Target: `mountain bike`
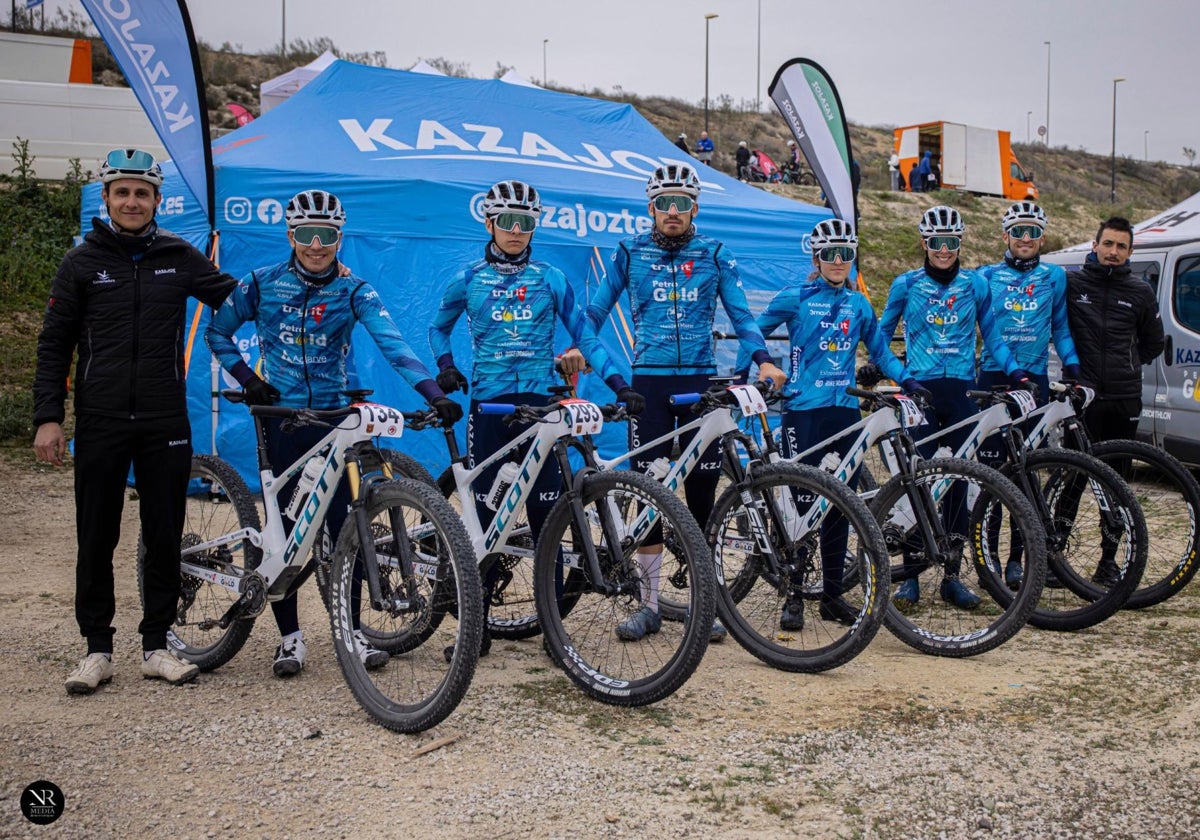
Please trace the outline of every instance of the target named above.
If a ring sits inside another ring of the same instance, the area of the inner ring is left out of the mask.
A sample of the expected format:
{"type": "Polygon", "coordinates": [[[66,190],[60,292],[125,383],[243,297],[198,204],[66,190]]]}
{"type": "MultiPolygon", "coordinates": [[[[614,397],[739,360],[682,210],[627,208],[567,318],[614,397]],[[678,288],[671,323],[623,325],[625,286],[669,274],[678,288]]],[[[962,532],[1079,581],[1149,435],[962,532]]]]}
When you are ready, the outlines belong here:
{"type": "MultiPolygon", "coordinates": [[[[867,647],[881,624],[889,591],[887,554],[881,531],[865,504],[850,489],[817,469],[783,462],[768,433],[763,447],[739,426],[739,417],[766,431],[767,400],[755,385],[723,385],[722,378],[716,378],[717,386],[703,394],[682,394],[669,397],[674,405],[694,405],[701,416],[671,432],[616,457],[596,461],[601,468],[610,469],[674,437],[687,441],[673,463],[662,463],[653,477],[674,495],[713,442],[720,445],[730,482],[716,500],[704,534],[717,565],[717,612],[733,637],[751,654],[774,667],[795,672],[819,672],[843,665],[867,647]],[[837,526],[839,518],[846,528],[845,562],[855,567],[854,583],[840,596],[854,613],[847,623],[821,617],[823,525],[837,526]],[[800,629],[780,631],[781,612],[789,602],[801,608],[804,620],[800,629]],[[738,447],[749,453],[748,465],[744,465],[738,447]]],[[[659,611],[666,620],[678,620],[684,614],[689,558],[677,552],[667,552],[660,573],[659,611]]]]}
{"type": "Polygon", "coordinates": [[[1124,608],[1143,608],[1163,602],[1184,588],[1194,577],[1200,564],[1197,558],[1197,524],[1200,519],[1200,486],[1188,468],[1168,453],[1144,442],[1124,439],[1091,443],[1078,416],[1091,400],[1091,389],[1072,383],[1051,382],[1052,400],[1030,414],[1039,424],[1030,434],[1030,446],[1047,439],[1094,456],[1115,469],[1130,487],[1137,499],[1149,533],[1153,535],[1148,547],[1147,561],[1138,586],[1124,604],[1124,608]]]}
{"type": "Polygon", "coordinates": [[[647,476],[626,471],[600,472],[591,436],[599,433],[605,422],[624,418],[623,406],[603,406],[567,396],[545,406],[482,403],[480,413],[506,416],[506,422],[530,424],[517,438],[470,469],[451,429],[445,435],[451,462],[449,473],[466,530],[483,574],[503,556],[528,549],[526,534],[518,546],[511,543],[537,475],[553,460],[561,472],[563,490],[546,518],[534,551],[532,588],[537,622],[548,654],[586,694],[611,705],[638,706],[656,702],[675,692],[693,674],[707,647],[714,614],[714,572],[702,534],[683,503],[647,476]],[[663,623],[661,630],[635,643],[619,641],[615,628],[643,607],[643,575],[636,553],[659,524],[673,537],[668,550],[686,555],[688,595],[683,621],[663,623]],[[495,512],[487,523],[481,523],[472,485],[481,473],[501,461],[507,461],[528,444],[510,485],[494,487],[495,512]],[[572,462],[572,451],[583,461],[577,469],[572,462]]]}
{"type": "MultiPolygon", "coordinates": [[[[240,650],[268,602],[288,598],[312,573],[317,565],[309,556],[343,475],[350,485],[351,511],[333,549],[330,576],[330,616],[336,657],[351,691],[362,707],[383,726],[403,732],[423,731],[445,719],[461,701],[474,673],[482,630],[480,583],[469,539],[457,515],[434,487],[409,479],[393,479],[390,464],[375,446],[375,438],[399,438],[405,426],[416,429],[435,424],[436,412],[406,413],[364,400],[370,392],[357,391],[350,406],[331,410],[296,409],[277,406],[252,406],[266,524],[264,528],[247,485],[230,465],[213,455],[194,455],[181,550],[182,593],[168,642],[183,658],[208,671],[228,662],[240,650]],[[281,417],[283,431],[303,425],[327,425],[330,432],[278,476],[269,468],[263,419],[281,417]],[[386,666],[368,671],[357,652],[353,629],[357,617],[365,634],[391,656],[386,666]],[[278,496],[287,481],[303,471],[305,476],[289,509],[295,514],[293,528],[286,530],[278,496]],[[448,664],[443,658],[442,643],[455,644],[456,653],[448,664]],[[369,593],[358,605],[362,582],[369,593]],[[453,611],[458,621],[444,620],[453,611]]],[[[221,391],[231,402],[242,402],[241,391],[221,391]]],[[[139,550],[139,583],[143,557],[139,550]]]]}
{"type": "MultiPolygon", "coordinates": [[[[1076,424],[1075,408],[1065,399],[1053,399],[1039,411],[1030,392],[1002,387],[988,391],[970,390],[965,393],[983,409],[975,415],[918,441],[918,446],[933,444],[965,428],[966,436],[953,456],[970,460],[976,457],[984,441],[995,434],[1002,440],[1006,462],[998,468],[1020,488],[1036,510],[1046,534],[1047,583],[1028,623],[1045,630],[1078,630],[1095,625],[1117,612],[1136,588],[1145,568],[1149,539],[1142,510],[1129,487],[1112,468],[1084,452],[1043,446],[1048,429],[1060,423],[1076,424]],[[1016,424],[1040,414],[1042,422],[1031,430],[1027,441],[1016,424]],[[1098,561],[1110,564],[1112,579],[1104,582],[1094,573],[1098,561]]],[[[1010,587],[994,588],[1002,570],[1006,581],[1016,579],[1010,569],[1019,568],[1022,546],[1016,538],[1001,546],[998,523],[989,523],[987,538],[980,545],[994,556],[990,564],[997,575],[984,576],[980,582],[994,598],[1003,603],[1010,587]]]]}
{"type": "Polygon", "coordinates": [[[917,650],[933,655],[964,657],[990,651],[1018,633],[1038,603],[1045,577],[1045,534],[1035,511],[1019,489],[998,471],[977,462],[941,457],[925,460],[918,453],[910,431],[924,423],[924,414],[914,400],[891,389],[865,390],[851,387],[846,392],[862,400],[870,414],[844,431],[796,455],[797,459],[824,452],[828,470],[843,482],[860,471],[872,447],[880,447],[893,477],[881,487],[861,490],[881,526],[892,563],[889,576],[894,584],[920,579],[937,585],[902,610],[895,602],[889,602],[883,623],[899,638],[917,650]],[[1004,585],[989,564],[996,554],[987,541],[989,523],[1020,536],[1026,548],[1027,580],[1016,593],[1005,592],[1004,600],[985,599],[974,609],[959,608],[947,594],[949,582],[978,578],[989,596],[1004,585]]]}

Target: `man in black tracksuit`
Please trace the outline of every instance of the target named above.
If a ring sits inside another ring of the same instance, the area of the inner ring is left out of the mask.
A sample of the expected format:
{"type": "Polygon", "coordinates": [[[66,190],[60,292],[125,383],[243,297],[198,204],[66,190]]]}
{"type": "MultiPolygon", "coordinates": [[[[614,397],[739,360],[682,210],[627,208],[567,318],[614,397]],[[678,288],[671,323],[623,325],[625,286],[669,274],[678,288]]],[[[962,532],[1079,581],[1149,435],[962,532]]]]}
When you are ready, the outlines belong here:
{"type": "Polygon", "coordinates": [[[180,594],[179,554],[192,452],[184,382],[185,311],[189,296],[217,308],[236,285],[236,280],[217,271],[204,255],[180,238],[157,228],[154,216],[160,198],[161,170],[148,153],[123,149],[112,152],[101,170],[103,197],[112,224],[95,217],[83,244],[67,253],[53,282],[38,343],[34,396],[35,452],[40,459],[60,466],[67,447],[62,425],[72,356],[79,353],[74,376],[76,424],[74,464],[78,552],[75,609],[80,632],[87,640],[88,655],[66,681],[68,693],[88,694],[112,678],[114,599],[113,552],[118,542],[126,480],[132,463],[139,497],[139,510],[145,550],[143,618],[139,627],[143,643],[142,675],[178,685],[196,677],[197,668],[168,652],[167,636],[180,594]]]}
{"type": "Polygon", "coordinates": [[[1068,314],[1070,331],[1079,354],[1083,379],[1096,390],[1096,398],[1085,411],[1084,422],[1092,441],[1135,438],[1142,405],[1142,366],[1150,363],[1162,353],[1165,341],[1158,305],[1153,291],[1146,282],[1132,276],[1129,259],[1132,252],[1133,232],[1128,219],[1113,217],[1102,223],[1084,267],[1068,273],[1068,314]]]}
{"type": "MultiPolygon", "coordinates": [[[[1157,300],[1149,284],[1133,276],[1129,265],[1134,233],[1128,220],[1114,216],[1101,224],[1083,268],[1067,273],[1067,300],[1069,327],[1079,355],[1082,379],[1096,390],[1096,397],[1084,412],[1083,422],[1092,441],[1134,438],[1142,409],[1142,366],[1153,361],[1162,352],[1165,342],[1157,300]]],[[[1101,555],[1091,581],[1109,588],[1119,583],[1121,573],[1115,561],[1117,543],[1106,535],[1101,542],[1101,555]]],[[[1118,472],[1127,473],[1128,462],[1118,465],[1118,472]]]]}

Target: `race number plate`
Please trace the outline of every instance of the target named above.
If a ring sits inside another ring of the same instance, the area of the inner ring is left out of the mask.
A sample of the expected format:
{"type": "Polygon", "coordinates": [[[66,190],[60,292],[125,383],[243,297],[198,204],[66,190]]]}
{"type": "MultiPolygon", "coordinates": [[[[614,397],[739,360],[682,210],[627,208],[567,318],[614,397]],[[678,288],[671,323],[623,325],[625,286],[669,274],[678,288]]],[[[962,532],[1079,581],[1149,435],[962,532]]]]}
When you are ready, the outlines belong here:
{"type": "Polygon", "coordinates": [[[917,427],[924,423],[925,419],[923,413],[914,400],[909,397],[897,394],[894,398],[898,401],[900,419],[903,428],[908,429],[917,427]]]}
{"type": "Polygon", "coordinates": [[[1014,401],[1014,406],[1018,412],[1018,416],[1011,419],[1018,420],[1024,418],[1036,408],[1036,402],[1032,393],[1028,391],[1019,389],[1008,392],[1014,401]]]}
{"type": "Polygon", "coordinates": [[[572,433],[576,435],[585,435],[598,434],[603,426],[603,415],[600,409],[596,404],[580,399],[568,399],[559,402],[565,413],[565,417],[571,428],[572,433]]]}
{"type": "Polygon", "coordinates": [[[361,420],[363,430],[367,435],[389,438],[398,438],[402,436],[404,425],[404,418],[399,410],[381,404],[369,403],[362,403],[357,406],[361,420]]]}
{"type": "Polygon", "coordinates": [[[751,385],[733,385],[728,387],[736,398],[744,416],[749,417],[764,414],[768,411],[764,398],[757,388],[751,385]]]}

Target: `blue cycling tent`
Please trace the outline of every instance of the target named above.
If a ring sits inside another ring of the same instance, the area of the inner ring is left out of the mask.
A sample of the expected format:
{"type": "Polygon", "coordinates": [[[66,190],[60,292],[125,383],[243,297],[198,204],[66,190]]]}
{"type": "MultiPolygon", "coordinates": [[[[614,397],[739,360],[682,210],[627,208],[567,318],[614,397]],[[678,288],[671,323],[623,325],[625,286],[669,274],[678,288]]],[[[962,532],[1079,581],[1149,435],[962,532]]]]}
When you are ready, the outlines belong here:
{"type": "MultiPolygon", "coordinates": [[[[534,256],[563,268],[583,304],[601,279],[617,241],[651,227],[643,185],[655,166],[679,161],[699,166],[703,178],[697,229],[724,242],[736,257],[753,312],[760,311],[777,290],[810,272],[809,231],[830,212],[760,191],[689,159],[630,105],[506,83],[426,75],[338,61],[278,107],[213,143],[221,268],[237,276],[287,258],[283,204],[300,189],[321,188],[337,192],[348,212],[341,260],[375,285],[414,351],[434,370],[426,335],[446,280],[463,265],[481,255],[486,238],[479,206],[488,185],[512,177],[537,186],[545,209],[533,243],[534,256]]],[[[210,357],[202,339],[208,313],[201,313],[189,360],[189,397],[197,452],[214,446],[245,475],[256,475],[245,407],[223,404],[214,434],[212,386],[235,387],[230,377],[210,373],[210,357]]],[[[365,330],[358,330],[352,355],[359,383],[375,389],[374,399],[405,409],[418,408],[418,397],[384,362],[365,330]]],[[[183,182],[168,165],[159,222],[204,248],[207,233],[183,182]]],[[[446,463],[445,445],[438,434],[410,435],[400,446],[435,469],[446,463]]],[[[630,343],[628,312],[615,313],[602,334],[615,360],[628,365],[630,343]]],[[[455,358],[466,371],[471,353],[464,323],[456,330],[455,358]]],[[[248,325],[241,338],[249,364],[257,362],[257,338],[248,325]]],[[[99,201],[99,185],[91,185],[84,198],[85,225],[99,201]]],[[[588,382],[582,391],[601,402],[612,399],[604,383],[588,382]]],[[[729,367],[735,348],[729,345],[722,353],[729,367]]]]}

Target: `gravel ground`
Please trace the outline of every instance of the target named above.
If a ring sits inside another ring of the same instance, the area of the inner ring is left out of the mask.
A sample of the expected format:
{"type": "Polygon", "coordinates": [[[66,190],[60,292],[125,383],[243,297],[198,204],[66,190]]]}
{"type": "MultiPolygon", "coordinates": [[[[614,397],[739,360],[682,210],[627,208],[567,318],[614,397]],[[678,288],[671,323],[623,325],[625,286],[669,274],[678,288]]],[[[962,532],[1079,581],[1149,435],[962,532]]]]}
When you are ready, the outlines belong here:
{"type": "Polygon", "coordinates": [[[911,651],[883,630],[864,654],[839,670],[814,677],[772,671],[730,642],[711,648],[699,670],[677,694],[652,707],[627,711],[589,700],[553,669],[538,640],[496,643],[460,707],[440,727],[417,736],[396,735],[371,723],[342,682],[315,587],[300,596],[311,659],[302,675],[285,683],[270,676],[270,661],[277,639],[268,616],[231,664],[180,689],[141,679],[137,671],[136,502],[129,503],[118,557],[117,676],[91,697],[68,697],[61,684],[84,649],[73,620],[73,509],[70,471],[34,468],[30,456],[2,457],[0,570],[0,836],[105,837],[278,837],[410,836],[423,829],[444,837],[595,837],[689,833],[718,837],[1009,838],[1174,838],[1200,835],[1200,670],[1200,597],[1195,584],[1176,599],[1144,612],[1124,612],[1097,628],[1070,635],[1026,629],[1002,648],[967,660],[934,659],[911,651]],[[55,782],[65,793],[66,813],[50,827],[33,826],[22,818],[17,802],[24,786],[40,778],[55,782]]]}

